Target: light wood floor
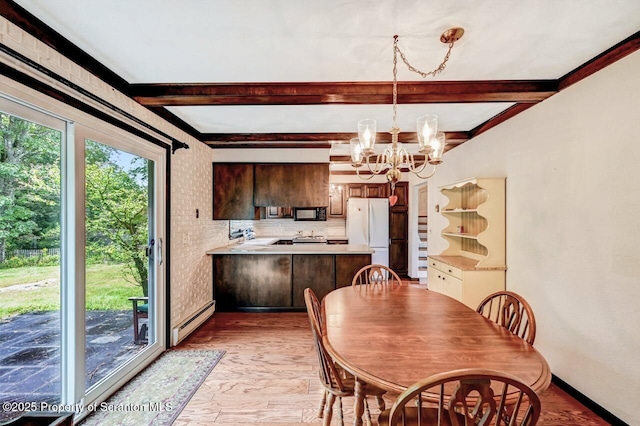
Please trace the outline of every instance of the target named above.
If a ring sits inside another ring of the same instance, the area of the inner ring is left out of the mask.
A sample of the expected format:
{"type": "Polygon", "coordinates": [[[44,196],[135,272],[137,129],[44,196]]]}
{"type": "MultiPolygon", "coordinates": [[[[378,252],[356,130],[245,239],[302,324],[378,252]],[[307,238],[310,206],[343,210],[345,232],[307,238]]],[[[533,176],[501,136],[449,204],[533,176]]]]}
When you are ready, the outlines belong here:
{"type": "MultiPolygon", "coordinates": [[[[316,415],[322,390],[318,377],[317,363],[306,313],[215,313],[213,317],[176,349],[221,349],[227,352],[176,420],[174,426],[214,425],[241,426],[266,423],[270,426],[290,426],[322,422],[316,415]]],[[[558,426],[579,425],[609,425],[607,423],[553,385],[541,395],[543,411],[542,420],[537,424],[558,426]]],[[[351,425],[353,420],[353,398],[345,398],[343,406],[346,425],[351,425]]],[[[370,404],[374,421],[378,415],[372,400],[370,404]]],[[[331,425],[339,425],[336,411],[331,425]]]]}

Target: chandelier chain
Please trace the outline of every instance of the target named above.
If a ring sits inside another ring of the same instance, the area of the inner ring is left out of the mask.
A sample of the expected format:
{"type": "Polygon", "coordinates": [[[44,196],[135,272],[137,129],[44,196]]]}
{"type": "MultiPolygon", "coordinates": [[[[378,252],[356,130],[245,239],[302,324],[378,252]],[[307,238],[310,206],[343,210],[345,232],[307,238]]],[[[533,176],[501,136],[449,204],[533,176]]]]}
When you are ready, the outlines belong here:
{"type": "MultiPolygon", "coordinates": [[[[406,58],[405,54],[401,51],[397,44],[398,40],[398,36],[394,36],[394,58],[395,60],[396,52],[399,53],[402,60],[405,64],[409,70],[420,75],[424,78],[430,76],[434,77],[445,69],[447,63],[449,59],[455,42],[450,42],[448,46],[448,50],[443,60],[435,70],[428,72],[424,72],[416,68],[410,64],[406,58]]],[[[397,62],[397,58],[395,61],[397,62]]]]}
{"type": "Polygon", "coordinates": [[[393,47],[394,51],[393,58],[393,88],[392,92],[393,96],[393,126],[397,128],[397,97],[398,93],[397,86],[397,64],[398,62],[397,55],[398,53],[409,70],[420,75],[424,78],[430,76],[434,77],[445,69],[453,48],[455,41],[448,42],[448,50],[443,60],[436,69],[429,72],[424,72],[416,68],[409,63],[404,53],[400,49],[398,45],[398,35],[394,35],[394,40],[393,47]]]}
{"type": "Polygon", "coordinates": [[[392,91],[393,97],[393,128],[397,127],[397,68],[397,38],[397,34],[394,38],[394,44],[393,67],[393,87],[392,91]]]}

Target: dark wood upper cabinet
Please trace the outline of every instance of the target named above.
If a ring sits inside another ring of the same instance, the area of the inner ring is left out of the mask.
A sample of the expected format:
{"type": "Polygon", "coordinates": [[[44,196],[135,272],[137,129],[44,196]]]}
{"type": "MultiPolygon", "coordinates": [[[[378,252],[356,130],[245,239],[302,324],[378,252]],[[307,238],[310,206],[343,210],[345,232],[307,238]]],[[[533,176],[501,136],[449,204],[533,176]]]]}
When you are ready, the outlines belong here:
{"type": "Polygon", "coordinates": [[[254,183],[254,169],[252,164],[239,164],[213,163],[213,220],[232,219],[256,219],[256,210],[253,203],[254,183]]]}
{"type": "Polygon", "coordinates": [[[314,163],[310,164],[255,164],[254,190],[253,201],[255,206],[277,206],[312,207],[329,206],[329,165],[325,163],[314,163]]]}
{"type": "Polygon", "coordinates": [[[346,199],[353,198],[351,197],[358,198],[365,198],[365,184],[348,184],[346,187],[346,199]]]}
{"type": "MultiPolygon", "coordinates": [[[[272,206],[264,208],[265,212],[264,219],[274,219],[293,218],[293,207],[275,207],[272,206]]],[[[263,218],[261,213],[261,219],[263,218]]]]}
{"type": "Polygon", "coordinates": [[[365,184],[365,198],[386,198],[388,184],[365,184]]]}
{"type": "Polygon", "coordinates": [[[341,190],[336,189],[330,196],[330,200],[328,212],[328,218],[346,218],[346,203],[345,190],[344,188],[341,190]]]}
{"type": "Polygon", "coordinates": [[[385,198],[388,196],[387,193],[388,184],[380,183],[351,183],[346,185],[346,198],[347,200],[352,197],[357,198],[385,198]]]}

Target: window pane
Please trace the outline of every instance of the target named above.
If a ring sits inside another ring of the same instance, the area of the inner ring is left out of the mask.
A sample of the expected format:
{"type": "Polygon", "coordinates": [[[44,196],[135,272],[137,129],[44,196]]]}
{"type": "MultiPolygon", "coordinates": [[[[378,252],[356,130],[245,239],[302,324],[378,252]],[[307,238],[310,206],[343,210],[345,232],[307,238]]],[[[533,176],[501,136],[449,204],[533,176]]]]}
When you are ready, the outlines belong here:
{"type": "Polygon", "coordinates": [[[59,403],[61,391],[60,250],[60,175],[60,155],[63,132],[0,111],[0,347],[0,400],[4,402],[21,401],[59,403]]]}
{"type": "Polygon", "coordinates": [[[86,209],[86,385],[88,390],[132,357],[148,344],[149,329],[148,278],[148,260],[146,252],[149,236],[148,160],[98,142],[87,140],[85,144],[86,209]]]}

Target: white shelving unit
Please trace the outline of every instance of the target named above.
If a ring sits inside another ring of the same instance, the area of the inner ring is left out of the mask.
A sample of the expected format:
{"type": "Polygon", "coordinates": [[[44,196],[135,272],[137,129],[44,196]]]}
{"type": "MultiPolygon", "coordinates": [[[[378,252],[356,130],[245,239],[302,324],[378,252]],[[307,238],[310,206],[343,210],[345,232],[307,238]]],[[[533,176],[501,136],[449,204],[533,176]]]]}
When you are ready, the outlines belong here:
{"type": "Polygon", "coordinates": [[[505,246],[505,178],[474,178],[441,187],[439,192],[447,198],[448,202],[439,212],[448,221],[448,225],[442,230],[441,235],[450,245],[438,255],[429,255],[428,285],[430,289],[446,294],[457,299],[475,309],[480,302],[486,295],[505,288],[506,255],[505,246]]]}

